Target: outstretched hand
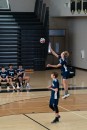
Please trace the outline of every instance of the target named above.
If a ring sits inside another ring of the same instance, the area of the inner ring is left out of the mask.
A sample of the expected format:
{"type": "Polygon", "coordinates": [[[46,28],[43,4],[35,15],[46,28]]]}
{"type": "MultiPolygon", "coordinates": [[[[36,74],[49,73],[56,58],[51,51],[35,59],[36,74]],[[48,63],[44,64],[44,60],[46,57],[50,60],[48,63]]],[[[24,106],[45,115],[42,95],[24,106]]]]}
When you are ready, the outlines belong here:
{"type": "Polygon", "coordinates": [[[51,67],[51,64],[47,64],[47,67],[51,67]]]}
{"type": "Polygon", "coordinates": [[[49,89],[50,89],[53,87],[51,86],[46,87],[49,89]]]}

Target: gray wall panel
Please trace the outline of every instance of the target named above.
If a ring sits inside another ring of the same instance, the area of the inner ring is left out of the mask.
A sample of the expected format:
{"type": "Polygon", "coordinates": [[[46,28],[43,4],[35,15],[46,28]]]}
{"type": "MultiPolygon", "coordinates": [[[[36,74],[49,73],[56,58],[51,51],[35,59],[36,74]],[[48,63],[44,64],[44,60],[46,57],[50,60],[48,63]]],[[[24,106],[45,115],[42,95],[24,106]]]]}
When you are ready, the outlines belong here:
{"type": "Polygon", "coordinates": [[[14,12],[34,12],[35,2],[35,0],[9,0],[10,5],[11,7],[11,11],[14,12]]]}

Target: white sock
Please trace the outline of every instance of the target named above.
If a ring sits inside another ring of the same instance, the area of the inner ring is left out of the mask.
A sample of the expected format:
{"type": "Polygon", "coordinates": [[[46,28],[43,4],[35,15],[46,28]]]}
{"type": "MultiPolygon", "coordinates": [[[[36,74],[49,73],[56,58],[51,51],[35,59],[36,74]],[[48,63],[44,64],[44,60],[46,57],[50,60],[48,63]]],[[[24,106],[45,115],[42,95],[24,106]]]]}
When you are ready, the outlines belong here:
{"type": "Polygon", "coordinates": [[[14,90],[15,88],[15,86],[11,86],[13,87],[14,90]]]}
{"type": "Polygon", "coordinates": [[[30,86],[28,82],[27,85],[28,86],[30,86]]]}

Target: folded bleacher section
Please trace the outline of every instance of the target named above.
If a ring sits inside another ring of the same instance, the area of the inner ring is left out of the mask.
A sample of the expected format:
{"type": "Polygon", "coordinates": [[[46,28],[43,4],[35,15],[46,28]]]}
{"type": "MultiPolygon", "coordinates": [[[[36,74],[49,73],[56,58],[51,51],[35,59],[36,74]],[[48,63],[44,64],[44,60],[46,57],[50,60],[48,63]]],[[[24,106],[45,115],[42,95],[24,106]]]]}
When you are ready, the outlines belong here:
{"type": "Polygon", "coordinates": [[[9,12],[11,11],[5,12],[0,12],[0,66],[4,65],[5,67],[8,66],[9,63],[12,63],[16,68],[18,64],[22,64],[25,69],[44,70],[45,70],[45,63],[48,52],[49,34],[49,10],[45,3],[44,4],[42,0],[40,1],[36,1],[35,7],[35,11],[33,12],[9,12]],[[40,38],[43,37],[44,37],[46,41],[44,44],[41,44],[40,42],[40,38]],[[41,3],[38,3],[39,2],[41,3]]]}

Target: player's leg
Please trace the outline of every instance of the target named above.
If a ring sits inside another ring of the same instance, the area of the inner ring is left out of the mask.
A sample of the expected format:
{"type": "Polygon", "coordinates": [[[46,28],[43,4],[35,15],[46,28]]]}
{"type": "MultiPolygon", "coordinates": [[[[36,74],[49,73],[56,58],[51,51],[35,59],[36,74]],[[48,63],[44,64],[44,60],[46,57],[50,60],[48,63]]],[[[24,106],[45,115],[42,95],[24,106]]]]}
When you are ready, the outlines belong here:
{"type": "Polygon", "coordinates": [[[17,89],[18,91],[23,89],[23,77],[19,77],[16,79],[17,83],[17,89]]]}
{"type": "Polygon", "coordinates": [[[19,77],[17,78],[16,79],[17,90],[21,90],[20,89],[19,85],[20,87],[19,77]]]}
{"type": "Polygon", "coordinates": [[[7,83],[7,91],[11,90],[10,89],[9,84],[9,79],[7,77],[5,80],[7,83]]]}
{"type": "Polygon", "coordinates": [[[70,96],[70,94],[68,92],[68,79],[64,78],[63,77],[63,81],[62,81],[64,89],[64,96],[61,98],[65,99],[65,98],[70,96]]]}
{"type": "Polygon", "coordinates": [[[55,113],[55,119],[51,122],[54,123],[59,122],[60,115],[59,115],[58,102],[59,100],[58,99],[54,99],[54,104],[53,105],[55,113]]]}
{"type": "Polygon", "coordinates": [[[23,80],[25,80],[26,84],[26,87],[27,91],[31,89],[29,88],[31,88],[29,83],[30,79],[30,77],[29,76],[25,76],[24,75],[23,80]]]}
{"type": "Polygon", "coordinates": [[[49,106],[54,112],[53,100],[51,97],[49,104],[49,106]]]}
{"type": "Polygon", "coordinates": [[[18,80],[19,78],[19,86],[22,87],[23,83],[23,77],[19,77],[18,80]]]}
{"type": "Polygon", "coordinates": [[[15,78],[9,78],[9,83],[12,87],[14,91],[15,89],[15,87],[13,83],[14,79],[15,78]]]}

